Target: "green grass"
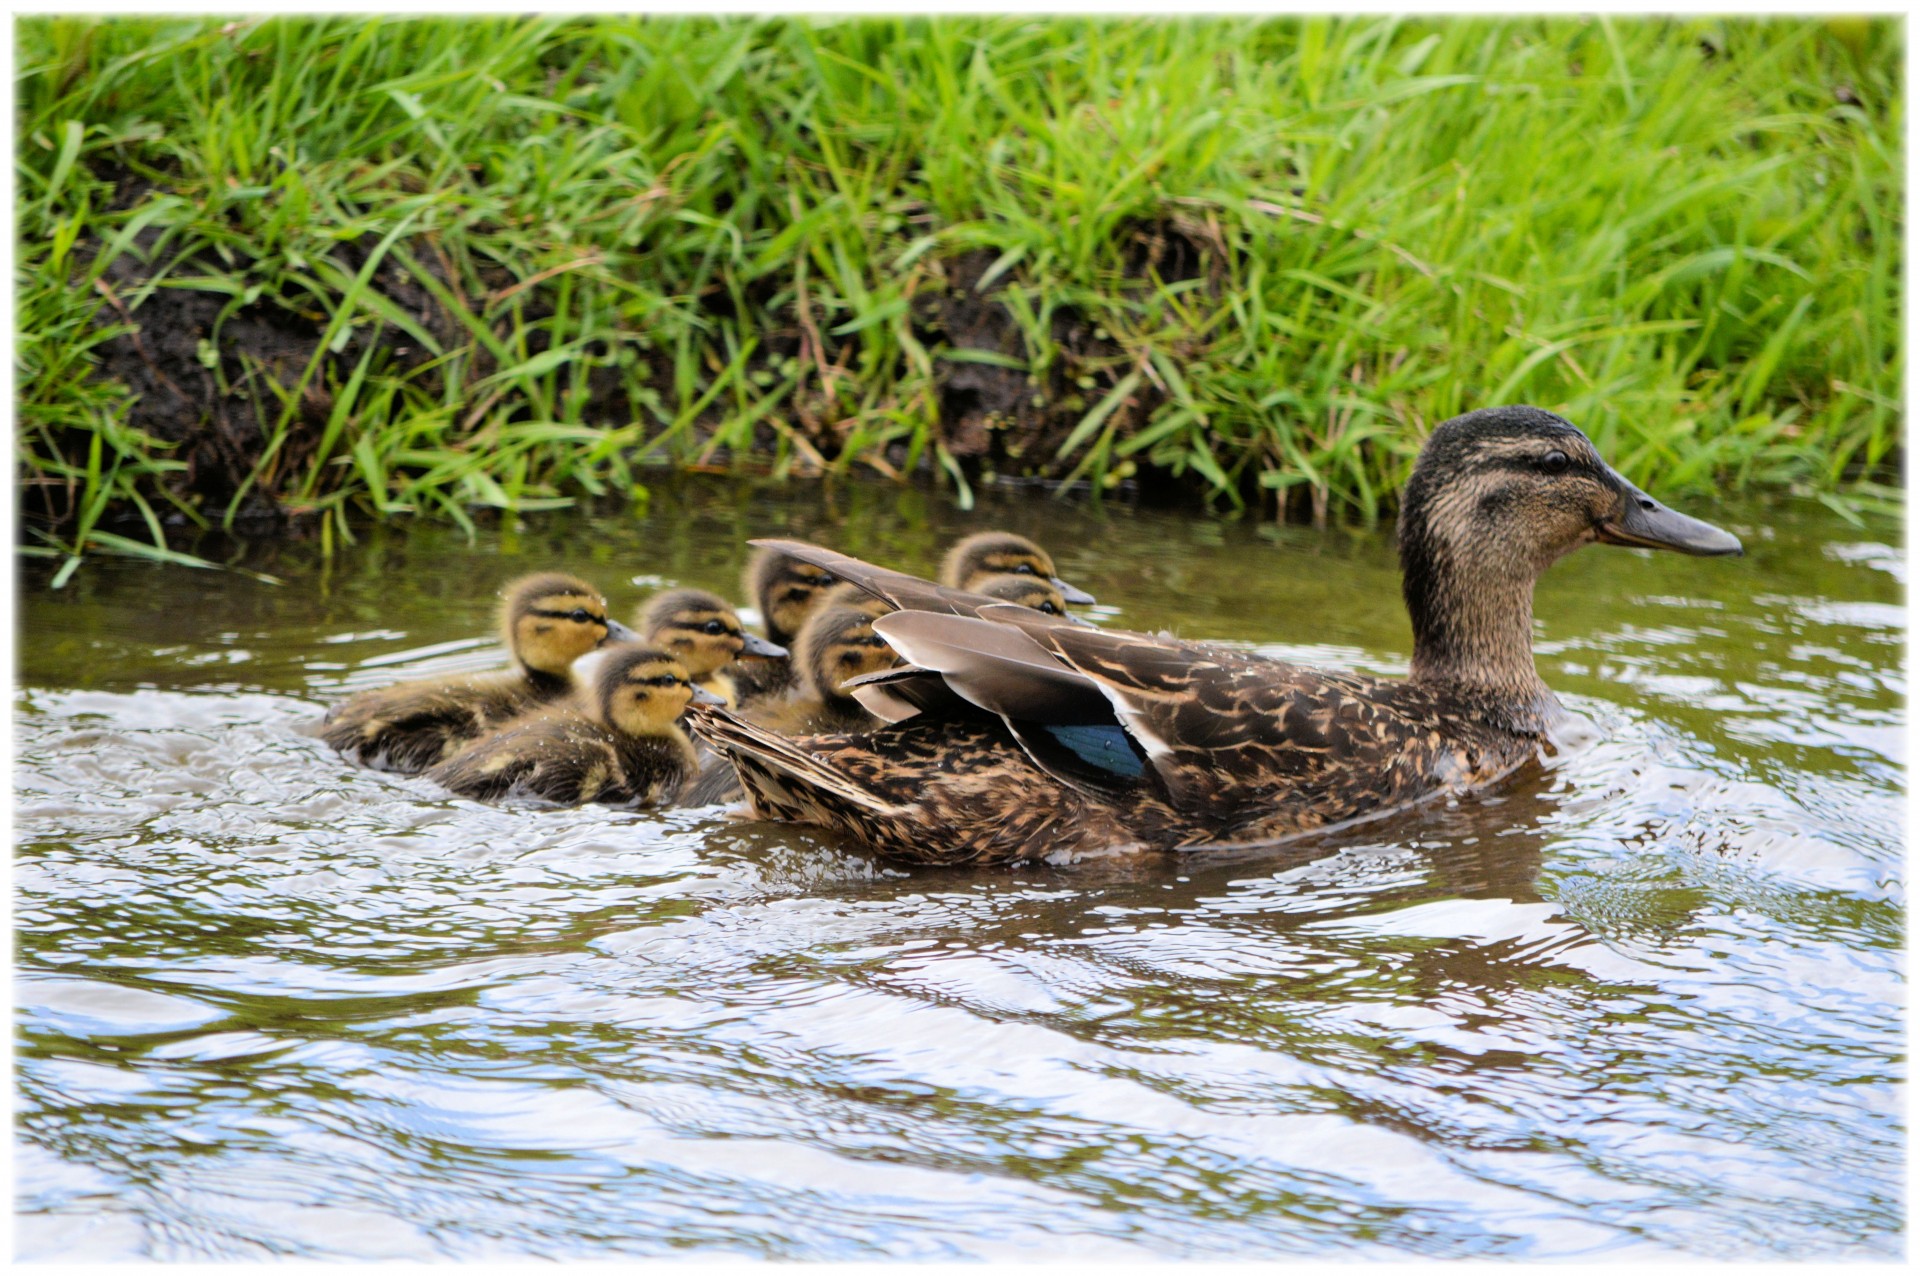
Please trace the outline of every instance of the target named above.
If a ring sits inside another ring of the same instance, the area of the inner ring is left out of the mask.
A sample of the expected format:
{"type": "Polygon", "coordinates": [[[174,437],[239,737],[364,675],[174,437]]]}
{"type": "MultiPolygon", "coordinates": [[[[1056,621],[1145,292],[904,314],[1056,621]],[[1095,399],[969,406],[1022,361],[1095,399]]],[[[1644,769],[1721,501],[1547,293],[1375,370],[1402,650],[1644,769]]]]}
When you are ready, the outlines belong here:
{"type": "Polygon", "coordinates": [[[1526,400],[1569,414],[1628,475],[1654,491],[1792,486],[1894,500],[1900,434],[1901,26],[1890,20],[1058,20],[352,19],[27,19],[18,24],[18,470],[49,552],[125,551],[137,538],[100,539],[102,519],[126,520],[160,546],[168,523],[218,525],[261,494],[346,536],[356,510],[469,518],[638,487],[643,463],[765,456],[778,470],[931,468],[961,488],[992,470],[1088,480],[1175,479],[1215,501],[1316,519],[1383,516],[1428,426],[1473,406],[1526,400]],[[263,422],[238,489],[210,491],[176,447],[127,425],[128,390],[89,373],[96,355],[166,288],[221,299],[201,362],[263,422]],[[1027,375],[1034,395],[984,458],[958,457],[942,389],[968,363],[1027,375]],[[959,349],[926,319],[967,253],[982,261],[1021,338],[1008,349],[959,349]],[[239,318],[272,312],[310,325],[317,355],[273,366],[224,345],[239,318]],[[1163,279],[1137,262],[1143,227],[1200,249],[1196,277],[1163,279]],[[125,297],[103,282],[131,254],[140,286],[125,297]]]}

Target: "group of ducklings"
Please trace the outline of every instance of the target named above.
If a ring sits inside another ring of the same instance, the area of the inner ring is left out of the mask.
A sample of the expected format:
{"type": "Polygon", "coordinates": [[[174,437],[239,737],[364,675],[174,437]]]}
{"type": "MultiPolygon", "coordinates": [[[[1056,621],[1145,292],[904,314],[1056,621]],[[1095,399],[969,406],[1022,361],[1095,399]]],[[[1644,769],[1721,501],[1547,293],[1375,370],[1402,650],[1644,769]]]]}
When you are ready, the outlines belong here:
{"type": "MultiPolygon", "coordinates": [[[[547,572],[520,578],[505,589],[500,633],[514,664],[500,672],[410,681],[356,694],[330,709],[320,733],[327,744],[361,766],[423,776],[459,795],[480,800],[533,798],[561,804],[659,806],[727,801],[742,795],[732,766],[690,740],[679,721],[695,701],[726,706],[760,726],[789,735],[858,730],[881,723],[842,688],[850,679],[892,668],[898,657],[872,625],[891,605],[790,554],[762,548],[748,564],[743,586],[764,620],[765,638],[749,633],[728,601],[709,591],[680,587],[659,593],[639,607],[631,628],[611,618],[604,594],[576,576],[547,572]]],[[[1057,616],[1092,597],[1057,578],[1051,556],[1028,538],[986,531],[956,543],[941,563],[940,583],[1057,616]]]]}

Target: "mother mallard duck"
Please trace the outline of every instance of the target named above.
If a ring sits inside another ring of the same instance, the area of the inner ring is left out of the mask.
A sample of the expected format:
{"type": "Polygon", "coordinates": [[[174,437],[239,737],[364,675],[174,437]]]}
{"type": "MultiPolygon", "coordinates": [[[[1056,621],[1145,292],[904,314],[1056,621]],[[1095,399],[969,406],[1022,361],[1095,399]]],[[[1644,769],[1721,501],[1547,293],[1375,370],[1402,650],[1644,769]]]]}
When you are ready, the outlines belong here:
{"type": "Polygon", "coordinates": [[[718,710],[695,708],[690,725],[735,763],[757,815],[842,829],[884,856],[929,863],[982,863],[1273,841],[1391,812],[1429,798],[1485,787],[1541,753],[1566,713],[1535,671],[1531,644],[1533,582],[1557,558],[1592,541],[1703,555],[1740,554],[1733,535],[1662,506],[1608,466],[1578,428],[1541,408],[1509,407],[1472,412],[1440,424],[1423,447],[1403,494],[1398,543],[1415,647],[1407,680],[1314,669],[1221,647],[1075,625],[880,569],[817,547],[780,542],[777,546],[903,608],[874,623],[907,664],[855,682],[860,699],[892,724],[861,733],[784,738],[718,710]]]}

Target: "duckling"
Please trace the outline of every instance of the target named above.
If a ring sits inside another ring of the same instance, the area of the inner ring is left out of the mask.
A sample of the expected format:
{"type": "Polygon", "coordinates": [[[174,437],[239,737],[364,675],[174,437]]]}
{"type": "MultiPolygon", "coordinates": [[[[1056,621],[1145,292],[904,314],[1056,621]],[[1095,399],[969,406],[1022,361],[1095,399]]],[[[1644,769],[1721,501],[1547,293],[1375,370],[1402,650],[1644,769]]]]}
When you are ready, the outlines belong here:
{"type": "Polygon", "coordinates": [[[1563,740],[1569,716],[1536,672],[1532,650],[1534,581],[1561,556],[1595,541],[1715,557],[1742,552],[1734,535],[1661,506],[1608,466],[1576,426],[1540,408],[1508,407],[1467,413],[1438,425],[1423,446],[1403,494],[1398,541],[1414,646],[1407,680],[1309,668],[1227,647],[1071,624],[1012,606],[952,606],[930,585],[812,546],[772,543],[905,608],[872,623],[906,663],[854,682],[855,698],[900,713],[887,727],[792,739],[718,709],[695,708],[689,727],[731,761],[758,816],[835,828],[887,857],[926,863],[993,863],[1278,842],[1389,814],[1438,797],[1478,791],[1507,778],[1563,740]]]}
{"type": "Polygon", "coordinates": [[[892,610],[884,600],[869,598],[857,605],[827,605],[810,617],[795,649],[799,682],[782,701],[761,705],[750,718],[789,735],[860,730],[880,722],[842,689],[846,680],[893,667],[897,656],[874,629],[874,620],[892,610]]]}
{"type": "Polygon", "coordinates": [[[693,701],[718,705],[718,698],[698,687],[685,666],[666,652],[633,644],[619,644],[599,657],[588,688],[569,702],[537,709],[487,734],[426,772],[426,777],[460,796],[484,800],[526,796],[562,804],[657,805],[670,802],[695,771],[695,749],[676,721],[693,701]]]}
{"type": "MultiPolygon", "coordinates": [[[[785,648],[791,648],[823,593],[837,584],[831,573],[789,555],[761,549],[749,561],[743,577],[744,594],[759,609],[768,641],[785,648]]],[[[732,674],[738,704],[774,699],[790,691],[797,681],[791,661],[757,659],[742,663],[732,674]]]]}
{"type": "MultiPolygon", "coordinates": [[[[1030,575],[1007,574],[982,578],[970,587],[972,592],[1030,609],[1050,616],[1067,617],[1067,599],[1063,591],[1048,579],[1030,575]]],[[[850,584],[845,588],[855,588],[850,584]]]]}
{"type": "Polygon", "coordinates": [[[748,655],[782,663],[788,655],[787,648],[745,632],[735,610],[716,594],[696,589],[674,589],[655,596],[638,612],[635,623],[644,644],[669,652],[688,669],[696,685],[721,699],[730,708],[740,703],[734,675],[736,657],[748,655]]]}
{"type": "Polygon", "coordinates": [[[320,735],[329,746],[362,765],[411,775],[447,758],[468,741],[522,713],[566,696],[576,686],[569,669],[574,660],[605,642],[633,640],[633,632],[608,617],[605,597],[577,576],[543,573],[517,579],[507,587],[501,611],[500,631],[515,665],[510,671],[404,682],[354,695],[329,710],[320,735]]]}
{"type": "MultiPolygon", "coordinates": [[[[781,697],[757,701],[745,715],[749,720],[785,734],[864,730],[881,724],[882,719],[838,687],[827,693],[819,688],[890,667],[895,659],[889,647],[874,648],[870,621],[897,610],[894,603],[845,581],[825,590],[797,645],[798,682],[781,697]],[[863,629],[854,619],[862,615],[869,621],[863,629]],[[851,666],[845,663],[850,654],[858,657],[851,666]]],[[[1066,616],[1064,596],[1050,581],[1029,575],[1007,575],[982,578],[975,593],[1054,616],[1066,616]]],[[[703,754],[700,776],[690,785],[684,801],[690,806],[740,801],[746,794],[731,763],[716,755],[703,754]]],[[[964,606],[963,595],[948,601],[964,606]]]]}
{"type": "Polygon", "coordinates": [[[1024,575],[1046,580],[1059,590],[1065,602],[1077,604],[1094,603],[1094,596],[1067,583],[1056,575],[1052,558],[1035,543],[1025,537],[1005,532],[983,532],[968,537],[955,544],[942,560],[938,580],[942,586],[976,592],[981,582],[991,577],[1005,575],[1024,575]]]}

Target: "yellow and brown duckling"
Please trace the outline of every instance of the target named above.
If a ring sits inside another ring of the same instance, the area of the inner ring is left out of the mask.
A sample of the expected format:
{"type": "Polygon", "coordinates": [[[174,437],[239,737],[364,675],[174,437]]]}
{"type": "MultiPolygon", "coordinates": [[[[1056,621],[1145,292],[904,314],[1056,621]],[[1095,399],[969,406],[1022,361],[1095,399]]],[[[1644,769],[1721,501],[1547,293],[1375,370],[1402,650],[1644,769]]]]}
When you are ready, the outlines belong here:
{"type": "MultiPolygon", "coordinates": [[[[742,579],[745,595],[760,612],[767,639],[774,644],[791,649],[824,594],[838,583],[831,573],[789,555],[763,549],[751,556],[742,579]]],[[[733,673],[738,704],[745,704],[783,696],[796,685],[797,677],[790,661],[759,659],[743,662],[733,673]]]]}
{"type": "MultiPolygon", "coordinates": [[[[897,609],[894,602],[844,581],[818,593],[815,611],[802,631],[794,652],[795,681],[783,695],[756,701],[743,715],[757,724],[788,735],[867,730],[882,725],[884,719],[872,713],[844,689],[845,681],[892,667],[895,655],[872,630],[872,621],[897,609]]],[[[1049,580],[1030,575],[1007,575],[981,578],[974,593],[1057,617],[1066,615],[1064,595],[1049,580]]],[[[689,806],[741,801],[746,794],[731,764],[720,756],[703,757],[701,774],[684,797],[689,806]]],[[[925,582],[916,582],[937,593],[943,591],[925,582]]],[[[930,598],[918,600],[922,606],[935,602],[930,598]]],[[[902,584],[913,578],[896,577],[902,584]]]]}
{"type": "Polygon", "coordinates": [[[1095,602],[1094,597],[1059,578],[1050,555],[1031,540],[1015,534],[1003,532],[983,532],[968,537],[955,544],[942,560],[938,580],[945,587],[978,592],[982,583],[990,578],[1009,575],[1027,576],[1046,581],[1056,588],[1066,603],[1085,604],[1095,602]]]}
{"type": "Polygon", "coordinates": [[[686,667],[697,685],[732,707],[740,702],[735,680],[739,667],[735,662],[743,655],[761,658],[754,663],[786,663],[787,648],[746,632],[732,606],[715,594],[699,589],[674,589],[656,596],[644,605],[635,619],[641,643],[670,653],[686,667]]]}
{"type": "Polygon", "coordinates": [[[1311,668],[1220,646],[1077,625],[1014,608],[940,598],[936,587],[814,547],[775,542],[903,608],[873,623],[904,663],[853,686],[854,695],[898,715],[888,726],[856,734],[789,738],[717,709],[696,709],[689,727],[732,761],[760,817],[823,825],[850,835],[883,855],[919,862],[976,863],[1277,842],[1493,785],[1555,745],[1568,715],[1534,668],[1532,602],[1536,578],[1561,556],[1596,541],[1707,556],[1741,553],[1736,537],[1662,506],[1609,467],[1578,428],[1541,408],[1511,407],[1472,412],[1439,424],[1422,448],[1403,495],[1398,531],[1404,594],[1414,636],[1410,677],[1395,679],[1311,668]]]}
{"type": "Polygon", "coordinates": [[[695,749],[677,722],[692,701],[719,704],[718,698],[699,688],[684,665],[664,651],[623,642],[598,657],[587,686],[571,701],[535,710],[483,736],[427,772],[425,777],[462,796],[483,800],[534,798],[562,804],[659,805],[672,802],[695,770],[695,749]]]}
{"type": "Polygon", "coordinates": [[[849,679],[891,668],[897,659],[892,649],[874,630],[874,620],[892,610],[883,600],[869,598],[843,604],[831,599],[807,621],[794,651],[798,683],[782,700],[760,706],[748,717],[786,734],[859,731],[881,723],[842,688],[849,679]]]}
{"type": "Polygon", "coordinates": [[[972,592],[1037,611],[1044,615],[1066,617],[1068,600],[1064,592],[1049,579],[1033,575],[998,575],[980,579],[970,588],[972,592]]]}
{"type": "Polygon", "coordinates": [[[576,687],[570,668],[575,660],[609,640],[631,640],[636,635],[609,617],[605,598],[589,584],[569,574],[544,573],[521,578],[507,586],[501,612],[501,636],[513,659],[513,668],[501,672],[409,681],[356,694],[329,710],[321,731],[323,741],[350,759],[371,767],[413,774],[444,760],[468,742],[516,716],[567,696],[576,687]]]}

